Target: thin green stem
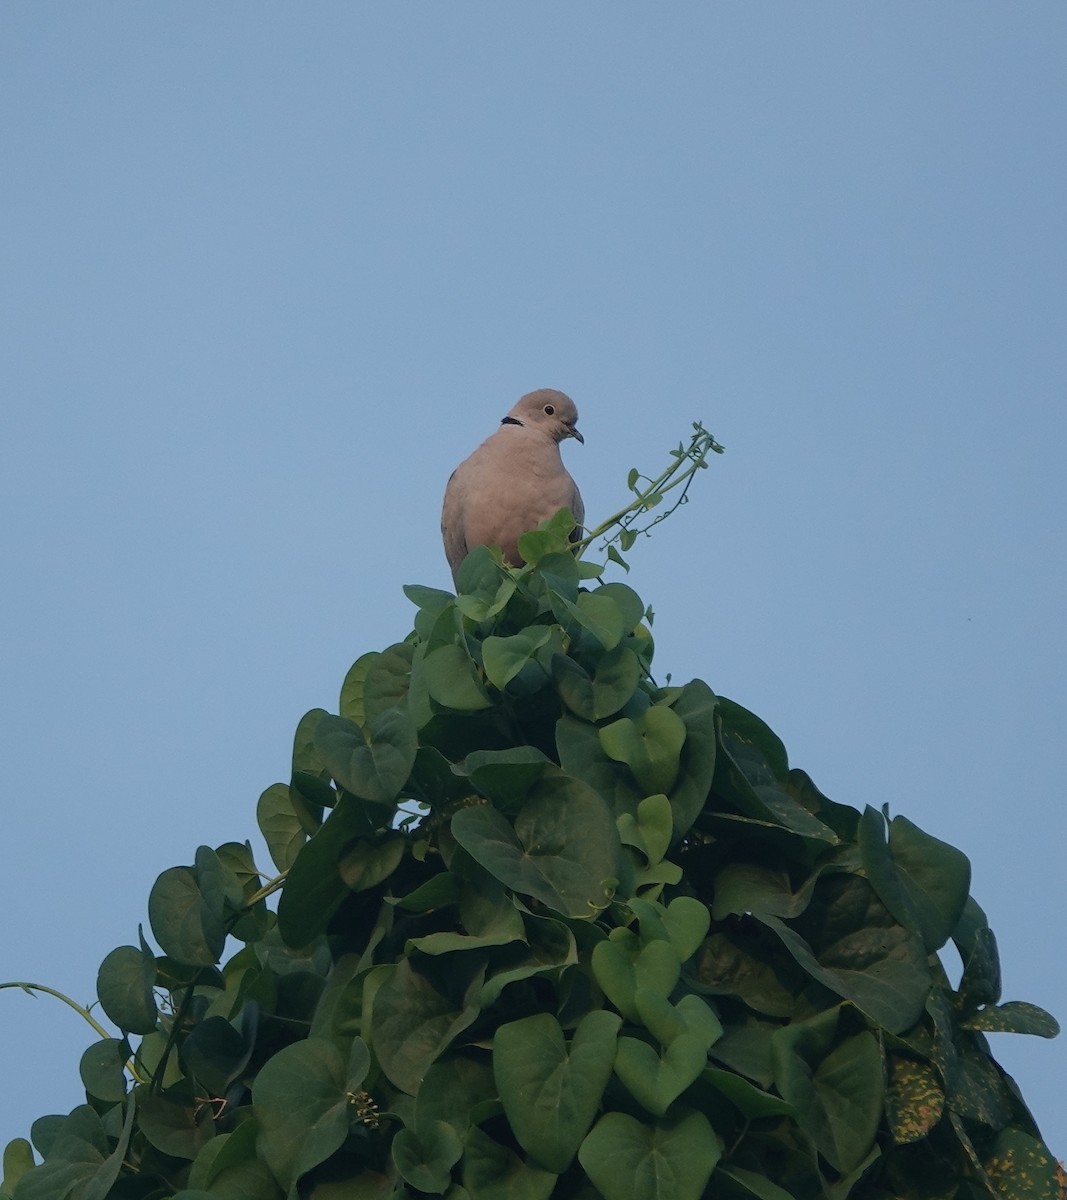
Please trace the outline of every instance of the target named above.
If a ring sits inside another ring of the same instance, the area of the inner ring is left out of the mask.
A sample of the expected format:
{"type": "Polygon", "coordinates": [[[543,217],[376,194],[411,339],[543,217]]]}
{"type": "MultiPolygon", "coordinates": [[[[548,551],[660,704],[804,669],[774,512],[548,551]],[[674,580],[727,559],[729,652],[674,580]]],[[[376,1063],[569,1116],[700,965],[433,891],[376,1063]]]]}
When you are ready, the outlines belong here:
{"type": "MultiPolygon", "coordinates": [[[[657,504],[666,493],[684,484],[686,488],[697,470],[706,466],[708,453],[724,453],[724,448],[696,421],[691,442],[688,448],[680,446],[674,453],[674,462],[656,478],[649,481],[648,486],[635,494],[634,499],[606,519],[576,543],[579,553],[617,524],[627,529],[627,518],[634,519],[657,504]]],[[[665,513],[656,518],[655,524],[664,517],[665,513]]]]}
{"type": "Polygon", "coordinates": [[[246,899],[244,907],[246,911],[257,903],[281,889],[287,877],[288,872],[284,871],[265,883],[261,888],[246,899]]]}
{"type": "MultiPolygon", "coordinates": [[[[47,994],[62,1001],[80,1015],[102,1039],[114,1040],[112,1034],[95,1019],[89,1010],[70,997],[54,988],[36,983],[19,981],[0,983],[0,989],[11,988],[18,988],[33,996],[38,992],[47,994]]],[[[131,1059],[126,1064],[126,1068],[135,1082],[145,1082],[131,1059]]]]}

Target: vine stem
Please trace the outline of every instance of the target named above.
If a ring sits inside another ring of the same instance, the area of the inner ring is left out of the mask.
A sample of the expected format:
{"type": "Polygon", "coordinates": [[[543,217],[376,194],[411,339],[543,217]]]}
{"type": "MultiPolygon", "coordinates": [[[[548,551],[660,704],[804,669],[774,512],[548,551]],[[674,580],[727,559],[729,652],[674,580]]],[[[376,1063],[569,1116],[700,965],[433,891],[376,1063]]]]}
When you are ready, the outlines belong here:
{"type": "Polygon", "coordinates": [[[266,882],[262,887],[246,899],[243,910],[248,910],[257,903],[281,889],[287,877],[288,871],[284,871],[266,882]]]}
{"type": "Polygon", "coordinates": [[[616,525],[622,524],[628,516],[649,510],[668,492],[690,480],[697,470],[705,467],[708,454],[712,452],[721,454],[725,450],[699,422],[694,422],[695,431],[688,449],[681,447],[674,454],[675,462],[652,481],[626,505],[610,516],[577,542],[576,546],[580,551],[586,549],[596,539],[616,525]],[[673,478],[683,467],[686,462],[690,463],[677,478],[673,478]]]}
{"type": "MultiPolygon", "coordinates": [[[[100,1024],[87,1008],[58,990],[42,984],[22,981],[0,983],[0,990],[7,988],[18,988],[35,998],[38,992],[47,994],[65,1003],[82,1017],[99,1035],[101,1039],[114,1040],[112,1033],[100,1024]]],[[[145,1081],[138,1071],[132,1059],[124,1065],[136,1082],[143,1083],[145,1081]]]]}

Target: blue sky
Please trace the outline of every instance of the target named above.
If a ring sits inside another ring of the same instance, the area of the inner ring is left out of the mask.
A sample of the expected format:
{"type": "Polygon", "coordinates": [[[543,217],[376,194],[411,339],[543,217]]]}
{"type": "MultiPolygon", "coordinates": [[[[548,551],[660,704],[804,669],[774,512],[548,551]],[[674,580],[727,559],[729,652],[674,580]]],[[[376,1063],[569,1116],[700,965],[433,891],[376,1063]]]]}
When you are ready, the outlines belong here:
{"type": "MultiPolygon", "coordinates": [[[[157,4],[8,1],[0,9],[0,112],[3,405],[0,409],[1,747],[6,787],[0,978],[41,981],[88,1002],[104,955],[135,940],[155,875],[206,845],[253,837],[258,793],[287,776],[292,732],[308,707],[332,707],[350,662],[405,636],[413,616],[403,583],[449,584],[437,526],[446,477],[525,390],[552,385],[576,398],[587,444],[563,447],[593,523],[622,504],[629,467],[656,471],[698,418],[729,448],[698,480],[689,505],[633,550],[630,583],[656,611],[657,673],[699,678],[765,717],[826,794],[857,807],[885,804],[966,852],[1003,957],[1006,999],[1031,999],[1067,1020],[1062,751],[1065,710],[1067,279],[1067,6],[1036,0],[1026,5],[787,3],[281,4],[270,0],[157,4]]],[[[81,1100],[76,1064],[93,1033],[56,1001],[0,990],[0,1142],[81,1100]]],[[[1067,1156],[1067,1043],[996,1035],[993,1050],[1017,1080],[1054,1151],[1067,1156]]]]}

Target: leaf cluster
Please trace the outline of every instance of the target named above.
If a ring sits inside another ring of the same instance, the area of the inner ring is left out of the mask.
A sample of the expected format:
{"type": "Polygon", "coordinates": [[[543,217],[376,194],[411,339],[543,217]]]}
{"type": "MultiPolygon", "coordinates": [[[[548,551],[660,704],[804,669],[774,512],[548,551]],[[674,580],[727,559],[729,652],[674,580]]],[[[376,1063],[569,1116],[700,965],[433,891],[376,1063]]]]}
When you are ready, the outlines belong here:
{"type": "Polygon", "coordinates": [[[32,1140],[7,1147],[3,1194],[18,1200],[284,1200],[374,1200],[442,1196],[455,1200],[696,1200],[708,1196],[764,1200],[965,1200],[1062,1196],[1056,1165],[1016,1090],[991,1056],[985,1033],[1004,1030],[1053,1036],[1056,1022],[1033,1005],[1002,1003],[995,938],[973,898],[967,858],[901,816],[849,807],[824,797],[761,719],[696,680],[679,687],[656,685],[644,602],[622,583],[586,587],[594,573],[567,550],[567,514],[523,540],[529,566],[513,571],[484,548],[466,559],[457,595],[418,586],[405,589],[418,610],[408,639],[359,659],[345,678],[336,715],[314,709],[297,726],[290,779],[263,792],[257,817],[278,874],[266,883],[246,844],[198,849],[193,863],[163,872],[148,899],[151,934],[105,957],[97,982],[100,1009],[120,1032],[89,1047],[80,1065],[87,1103],[33,1124],[32,1140]],[[951,939],[965,966],[954,987],[937,955],[951,939]]]}

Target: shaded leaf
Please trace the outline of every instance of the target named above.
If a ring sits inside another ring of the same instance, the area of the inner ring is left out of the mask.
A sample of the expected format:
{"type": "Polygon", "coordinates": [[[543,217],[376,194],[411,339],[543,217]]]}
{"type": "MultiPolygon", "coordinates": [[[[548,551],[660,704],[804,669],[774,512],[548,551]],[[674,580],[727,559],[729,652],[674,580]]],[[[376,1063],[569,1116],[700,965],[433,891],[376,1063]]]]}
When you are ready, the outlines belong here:
{"type": "Polygon", "coordinates": [[[521,894],[533,896],[568,917],[592,917],[606,906],[619,868],[619,845],[616,827],[605,805],[593,791],[576,780],[557,776],[545,778],[535,785],[513,824],[488,804],[460,810],[451,820],[455,839],[494,877],[521,894]]]}
{"type": "Polygon", "coordinates": [[[102,1008],[110,1020],[125,1032],[144,1034],[155,1029],[158,1015],[153,991],[157,976],[156,958],[142,938],[141,949],[130,946],[119,947],[106,956],[97,974],[97,993],[102,1008]]]}
{"type": "Polygon", "coordinates": [[[868,1032],[837,1038],[838,1011],[830,1010],[813,1019],[785,1026],[772,1037],[775,1083],[780,1094],[794,1109],[801,1127],[835,1169],[847,1174],[864,1160],[873,1145],[882,1111],[882,1064],[877,1040],[868,1032]]]}
{"type": "Polygon", "coordinates": [[[278,909],[278,928],[289,947],[305,946],[324,931],[331,917],[351,891],[340,875],[339,864],[344,851],[358,838],[372,835],[374,831],[362,802],[353,795],[342,795],[336,807],[319,830],[301,850],[289,871],[278,909]]]}
{"type": "Polygon", "coordinates": [[[586,1138],[579,1152],[579,1160],[604,1200],[699,1200],[722,1152],[721,1143],[705,1116],[701,1112],[689,1111],[670,1119],[647,1125],[622,1112],[606,1112],[586,1138]]]}
{"type": "Polygon", "coordinates": [[[460,712],[472,712],[490,707],[491,703],[475,665],[465,647],[450,642],[425,655],[422,665],[422,671],[426,686],[432,699],[447,708],[460,712]]]}
{"type": "Polygon", "coordinates": [[[539,625],[524,630],[519,633],[503,637],[492,635],[485,638],[482,644],[483,665],[486,677],[493,686],[502,691],[534,657],[537,651],[549,641],[552,632],[549,626],[539,625]]]}
{"type": "Polygon", "coordinates": [[[493,1072],[504,1108],[519,1144],[542,1166],[558,1175],[567,1169],[592,1124],[612,1070],[621,1018],[602,1009],[588,1013],[579,1023],[568,1045],[558,1020],[547,1012],[500,1026],[493,1040],[493,1072]]]}
{"type": "Polygon", "coordinates": [[[898,1144],[916,1142],[927,1136],[942,1117],[945,1105],[945,1095],[934,1068],[928,1063],[893,1055],[889,1059],[889,1084],[886,1094],[886,1112],[888,1124],[894,1140],[898,1144]]]}
{"type": "Polygon", "coordinates": [[[961,1022],[964,1028],[989,1032],[1010,1032],[1035,1035],[1047,1038],[1056,1037],[1060,1030],[1058,1022],[1042,1008],[1026,1002],[1008,1002],[998,1006],[988,1006],[961,1022]]]}
{"type": "Polygon", "coordinates": [[[156,939],[165,954],[180,963],[196,966],[210,966],[217,962],[223,950],[226,933],[223,914],[202,892],[197,872],[188,867],[173,867],[160,874],[150,892],[148,904],[149,921],[156,939]]]}
{"type": "Polygon", "coordinates": [[[451,1125],[440,1119],[421,1122],[416,1129],[401,1129],[395,1135],[391,1145],[392,1159],[402,1177],[417,1190],[432,1194],[442,1194],[452,1185],[451,1169],[459,1161],[463,1151],[462,1143],[451,1125]]]}
{"type": "Polygon", "coordinates": [[[473,1127],[468,1134],[463,1161],[463,1185],[472,1200],[548,1200],[556,1184],[557,1176],[531,1163],[524,1162],[512,1150],[489,1137],[479,1128],[473,1127]]]}
{"type": "Polygon", "coordinates": [[[194,1159],[202,1146],[214,1136],[215,1132],[210,1105],[200,1105],[183,1082],[163,1093],[155,1093],[142,1086],[136,1090],[138,1126],[145,1138],[159,1151],[171,1157],[189,1160],[194,1159]]]}
{"type": "Polygon", "coordinates": [[[261,794],[257,807],[257,822],[265,841],[272,860],[279,871],[287,871],[307,839],[307,833],[293,806],[288,785],[278,783],[271,786],[261,794]]]}
{"type": "Polygon", "coordinates": [[[600,729],[599,734],[601,745],[608,757],[629,767],[645,795],[669,792],[678,775],[681,751],[687,732],[684,722],[671,708],[654,704],[641,718],[633,719],[624,717],[600,729]]]}
{"type": "Polygon", "coordinates": [[[925,833],[904,817],[896,817],[890,822],[888,844],[882,815],[868,805],[859,825],[859,844],[867,877],[890,913],[903,925],[919,933],[928,953],[933,953],[946,942],[960,920],[970,885],[970,863],[960,851],[925,833]]]}
{"type": "Polygon", "coordinates": [[[79,1068],[80,1077],[88,1095],[98,1100],[110,1103],[121,1101],[127,1094],[125,1063],[130,1051],[123,1042],[109,1038],[100,1040],[88,1047],[81,1057],[79,1068]]]}
{"type": "Polygon", "coordinates": [[[1063,1183],[1056,1160],[1043,1143],[1018,1129],[1005,1129],[999,1133],[991,1154],[984,1161],[983,1166],[999,1195],[1012,1200],[1060,1200],[1063,1194],[1063,1183]]]}
{"type": "MultiPolygon", "coordinates": [[[[415,970],[407,960],[402,960],[394,967],[389,968],[374,997],[371,1030],[372,1045],[384,1072],[395,1085],[412,1096],[416,1093],[428,1069],[459,1033],[470,1025],[478,1014],[478,1007],[472,1002],[457,1001],[437,988],[429,977],[415,970]]],[[[473,987],[481,984],[480,972],[473,981],[473,987]]]]}
{"type": "Polygon", "coordinates": [[[320,719],[315,731],[315,746],[331,775],[345,790],[370,802],[385,804],[394,801],[411,772],[417,749],[416,733],[410,719],[401,709],[389,709],[372,719],[366,730],[343,718],[327,714],[320,719]]]}
{"type": "Polygon", "coordinates": [[[348,1059],[331,1043],[311,1038],[282,1048],[262,1066],[252,1088],[259,1127],[258,1151],[285,1189],[291,1188],[301,1176],[331,1156],[347,1138],[350,1122],[350,1095],[358,1091],[371,1061],[366,1046],[357,1038],[348,1059]]]}

